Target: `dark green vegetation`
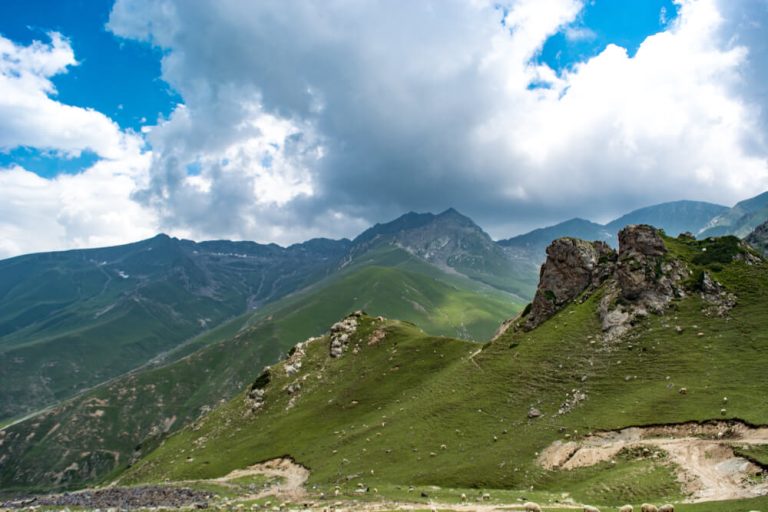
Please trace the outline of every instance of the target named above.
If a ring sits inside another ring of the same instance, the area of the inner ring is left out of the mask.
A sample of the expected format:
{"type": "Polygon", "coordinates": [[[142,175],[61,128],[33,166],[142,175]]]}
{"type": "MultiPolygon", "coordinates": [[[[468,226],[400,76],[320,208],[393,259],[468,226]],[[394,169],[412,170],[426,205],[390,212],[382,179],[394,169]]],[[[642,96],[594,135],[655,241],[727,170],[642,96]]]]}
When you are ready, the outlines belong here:
{"type": "MultiPolygon", "coordinates": [[[[645,317],[617,341],[604,341],[597,312],[604,288],[570,305],[530,332],[510,330],[478,351],[478,346],[454,339],[432,337],[405,323],[364,317],[342,357],[330,358],[328,337],[306,345],[305,353],[272,367],[261,405],[255,412],[247,389],[188,428],[176,434],[121,477],[123,483],[214,477],[287,453],[312,470],[310,482],[327,487],[337,483],[350,490],[359,482],[383,488],[436,485],[446,488],[524,489],[528,492],[569,493],[577,501],[608,505],[682,499],[683,493],[673,474],[676,468],[664,460],[657,461],[629,452],[608,463],[568,471],[547,471],[536,463],[537,455],[555,440],[578,439],[591,432],[635,426],[736,419],[755,425],[768,425],[768,380],[764,379],[768,356],[768,331],[765,305],[768,300],[768,266],[730,239],[701,241],[665,238],[669,257],[683,260],[693,276],[707,272],[739,299],[726,317],[704,315],[705,305],[692,279],[688,296],[674,300],[664,314],[645,317]],[[299,358],[302,364],[298,373],[285,370],[299,358]],[[723,396],[728,396],[727,409],[723,411],[723,396]],[[529,415],[534,406],[542,416],[529,415]]],[[[764,499],[735,503],[733,510],[765,504],[764,499]]],[[[722,509],[717,503],[680,508],[702,511],[722,509]]]]}
{"type": "Polygon", "coordinates": [[[169,356],[170,364],[149,367],[109,382],[0,433],[0,459],[13,460],[13,464],[0,466],[0,489],[71,487],[99,480],[125,467],[154,448],[168,435],[240,391],[268,364],[275,362],[295,344],[309,337],[324,333],[330,324],[350,311],[361,309],[414,322],[433,333],[484,340],[489,339],[501,321],[514,315],[520,307],[508,294],[461,276],[447,274],[400,249],[379,245],[367,253],[360,255],[343,270],[304,290],[228,322],[185,345],[169,356]]]}

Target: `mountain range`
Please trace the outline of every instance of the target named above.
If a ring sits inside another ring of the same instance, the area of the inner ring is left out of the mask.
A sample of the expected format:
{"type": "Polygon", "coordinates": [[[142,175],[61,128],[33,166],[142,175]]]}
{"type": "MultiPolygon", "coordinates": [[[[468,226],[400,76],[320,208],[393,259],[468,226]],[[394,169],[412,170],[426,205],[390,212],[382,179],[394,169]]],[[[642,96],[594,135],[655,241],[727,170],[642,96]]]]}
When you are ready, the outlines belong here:
{"type": "Polygon", "coordinates": [[[566,236],[617,244],[616,232],[626,224],[654,223],[670,236],[689,231],[702,237],[714,229],[738,234],[756,222],[768,220],[765,194],[731,208],[693,201],[667,203],[637,210],[604,225],[577,219],[496,242],[470,219],[451,209],[437,215],[409,213],[389,223],[375,225],[353,240],[313,240],[285,248],[248,242],[211,241],[198,243],[164,236],[119,247],[27,255],[0,261],[0,426],[0,461],[14,461],[0,466],[0,489],[69,488],[104,479],[143,458],[174,433],[241,391],[260,369],[282,358],[299,341],[323,334],[333,321],[355,310],[412,323],[430,334],[468,340],[491,340],[501,322],[515,315],[536,294],[539,266],[551,241],[566,236]]]}
{"type": "MultiPolygon", "coordinates": [[[[675,239],[646,224],[621,230],[617,252],[606,244],[563,237],[550,244],[532,305],[486,344],[427,334],[410,323],[355,312],[342,318],[323,335],[299,343],[278,363],[265,368],[229,400],[193,422],[126,469],[109,477],[117,487],[176,482],[217,493],[216,506],[269,508],[274,499],[290,499],[299,473],[303,491],[299,498],[308,508],[347,507],[378,500],[413,503],[416,508],[470,506],[475,499],[499,508],[534,500],[548,509],[570,509],[583,502],[613,509],[622,503],[680,503],[680,509],[706,512],[760,510],[766,505],[768,410],[764,369],[768,360],[765,300],[768,295],[767,262],[735,236],[697,240],[684,234],[675,239]],[[254,495],[269,475],[286,475],[273,490],[254,495]]],[[[92,403],[91,412],[108,409],[108,404],[92,403]]]]}

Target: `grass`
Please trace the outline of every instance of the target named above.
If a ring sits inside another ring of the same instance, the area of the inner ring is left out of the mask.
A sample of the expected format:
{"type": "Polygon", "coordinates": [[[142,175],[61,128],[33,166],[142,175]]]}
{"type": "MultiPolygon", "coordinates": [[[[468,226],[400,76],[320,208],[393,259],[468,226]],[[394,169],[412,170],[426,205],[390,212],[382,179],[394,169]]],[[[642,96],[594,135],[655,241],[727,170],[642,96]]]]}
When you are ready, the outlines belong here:
{"type": "Polygon", "coordinates": [[[298,376],[287,377],[278,364],[266,395],[266,406],[255,417],[248,414],[244,395],[239,395],[190,428],[176,435],[121,477],[124,482],[148,482],[169,479],[208,478],[287,453],[312,470],[311,483],[319,486],[363,481],[370,486],[436,486],[455,489],[526,489],[526,493],[570,493],[575,499],[605,506],[617,506],[626,501],[679,500],[683,494],[668,463],[629,459],[569,472],[546,472],[535,463],[537,454],[555,440],[630,426],[669,424],[716,419],[740,419],[753,424],[768,424],[768,382],[764,378],[768,355],[768,275],[766,265],[695,259],[710,242],[665,239],[673,257],[683,258],[694,272],[706,270],[738,296],[738,303],[727,319],[702,315],[703,302],[695,293],[676,301],[663,316],[649,316],[619,342],[601,342],[597,308],[601,293],[571,305],[531,332],[509,332],[473,356],[477,347],[455,339],[429,337],[408,324],[367,319],[357,337],[361,352],[333,360],[327,356],[327,340],[311,345],[298,376]],[[577,389],[588,397],[563,415],[557,412],[577,389]],[[298,378],[303,386],[292,408],[284,388],[298,378]],[[365,340],[375,328],[387,329],[385,341],[370,347],[365,340]],[[531,406],[543,412],[539,419],[527,418],[531,406]],[[729,398],[726,413],[721,413],[724,395],[729,398]],[[194,455],[194,464],[180,463],[188,455],[194,455]]]}
{"type": "Polygon", "coordinates": [[[0,261],[0,419],[21,416],[62,400],[132,370],[194,338],[206,330],[245,312],[250,304],[260,304],[276,299],[319,280],[336,267],[346,246],[323,250],[279,250],[254,244],[221,242],[200,244],[159,236],[152,239],[119,247],[27,255],[0,261]],[[248,253],[248,258],[223,255],[222,251],[248,253]]]}
{"type": "Polygon", "coordinates": [[[14,460],[14,465],[0,466],[0,489],[48,489],[55,485],[68,489],[104,479],[125,470],[134,459],[152,451],[169,435],[244,389],[260,372],[263,367],[276,362],[296,343],[325,332],[330,325],[351,311],[363,308],[373,315],[395,316],[421,326],[430,333],[488,339],[503,320],[515,314],[521,308],[509,295],[462,277],[443,273],[398,250],[381,250],[366,256],[364,260],[314,286],[273,303],[252,314],[235,318],[177,348],[153,364],[107,383],[8,429],[8,442],[0,446],[0,455],[14,460]],[[75,462],[82,471],[66,471],[75,462]]]}

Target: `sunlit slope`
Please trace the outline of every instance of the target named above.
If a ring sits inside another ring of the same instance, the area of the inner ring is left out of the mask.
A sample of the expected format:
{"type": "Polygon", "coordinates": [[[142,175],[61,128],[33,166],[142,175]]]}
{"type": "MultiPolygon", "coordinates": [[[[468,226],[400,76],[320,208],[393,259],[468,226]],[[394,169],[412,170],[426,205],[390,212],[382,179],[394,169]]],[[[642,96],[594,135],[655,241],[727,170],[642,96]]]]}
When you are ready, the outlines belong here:
{"type": "Polygon", "coordinates": [[[521,305],[508,295],[460,276],[447,275],[398,249],[386,249],[369,254],[337,275],[332,276],[318,284],[268,306],[253,315],[236,318],[189,345],[202,348],[172,364],[148,368],[115,380],[1,432],[0,457],[14,462],[0,466],[0,489],[69,487],[99,480],[114,471],[122,470],[134,460],[152,449],[169,434],[241,390],[256,377],[265,365],[274,363],[299,341],[325,332],[330,324],[350,311],[364,309],[374,315],[396,316],[419,325],[430,332],[488,340],[502,320],[515,314],[521,305]]]}
{"type": "Polygon", "coordinates": [[[573,303],[531,332],[509,332],[476,354],[473,346],[452,339],[432,338],[403,323],[363,318],[348,351],[339,358],[330,358],[328,338],[309,343],[298,373],[286,373],[286,361],[274,367],[263,395],[264,404],[254,414],[247,390],[190,428],[173,437],[123,476],[123,482],[214,477],[274,456],[289,454],[312,470],[312,483],[353,485],[362,479],[369,485],[431,484],[447,487],[482,487],[569,492],[578,500],[615,505],[627,501],[682,498],[682,490],[670,463],[630,453],[593,467],[564,472],[543,470],[536,462],[537,455],[555,440],[578,439],[590,432],[640,425],[670,424],[715,419],[738,419],[753,424],[768,424],[768,379],[764,378],[768,359],[768,269],[764,262],[748,264],[738,258],[742,248],[735,242],[666,239],[669,257],[682,259],[692,270],[689,295],[674,301],[666,313],[641,319],[622,339],[605,342],[596,310],[605,290],[599,289],[582,303],[573,303]],[[705,316],[695,281],[704,269],[739,298],[736,306],[725,317],[705,316]],[[302,386],[290,394],[288,386],[297,382],[302,386]],[[534,407],[542,416],[529,417],[534,407]]]}

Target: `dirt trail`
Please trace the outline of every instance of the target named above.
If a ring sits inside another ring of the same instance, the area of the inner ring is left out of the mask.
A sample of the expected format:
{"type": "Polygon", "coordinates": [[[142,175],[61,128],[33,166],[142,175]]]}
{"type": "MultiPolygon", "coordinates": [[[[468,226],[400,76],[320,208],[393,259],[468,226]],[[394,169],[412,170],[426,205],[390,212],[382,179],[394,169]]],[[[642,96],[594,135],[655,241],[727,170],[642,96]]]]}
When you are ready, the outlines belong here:
{"type": "Polygon", "coordinates": [[[754,480],[757,475],[766,475],[763,469],[746,459],[735,455],[733,445],[743,446],[768,444],[768,428],[752,428],[741,423],[713,422],[705,424],[687,424],[672,426],[624,429],[620,431],[599,433],[585,438],[577,442],[555,442],[542,452],[538,460],[539,464],[548,469],[570,470],[612,460],[624,449],[648,449],[649,456],[652,449],[660,449],[667,453],[670,461],[677,465],[679,479],[691,502],[738,499],[764,495],[768,494],[768,481],[754,480]]]}
{"type": "Polygon", "coordinates": [[[264,490],[252,498],[258,498],[276,494],[294,500],[302,499],[306,494],[304,486],[310,475],[310,470],[287,458],[274,459],[242,469],[235,470],[223,477],[214,480],[218,482],[225,483],[239,478],[260,475],[271,477],[277,477],[281,479],[281,483],[273,488],[264,490]]]}

